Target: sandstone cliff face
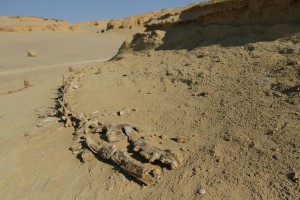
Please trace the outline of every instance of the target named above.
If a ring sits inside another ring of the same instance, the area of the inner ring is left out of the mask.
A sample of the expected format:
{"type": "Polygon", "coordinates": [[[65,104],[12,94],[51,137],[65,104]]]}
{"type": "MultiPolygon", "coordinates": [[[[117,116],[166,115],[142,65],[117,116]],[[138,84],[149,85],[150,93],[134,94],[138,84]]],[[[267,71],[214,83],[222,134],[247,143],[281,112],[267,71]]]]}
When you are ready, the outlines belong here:
{"type": "MultiPolygon", "coordinates": [[[[120,53],[129,50],[137,51],[151,48],[154,49],[194,48],[201,44],[208,43],[217,43],[218,40],[226,43],[225,36],[251,35],[257,35],[262,39],[264,37],[270,39],[290,33],[292,31],[298,31],[298,26],[290,27],[286,30],[284,26],[281,29],[278,24],[287,23],[300,23],[300,0],[227,0],[225,1],[214,1],[198,3],[185,8],[177,9],[149,20],[145,25],[147,29],[144,34],[138,34],[131,39],[126,40],[120,49],[120,53]],[[156,34],[159,29],[160,34],[156,34]]],[[[237,41],[231,41],[237,44],[237,41]]]]}
{"type": "Polygon", "coordinates": [[[195,24],[199,25],[218,24],[242,25],[249,24],[267,24],[287,22],[293,22],[300,19],[300,14],[299,9],[300,5],[300,1],[296,0],[229,0],[225,1],[216,1],[204,2],[179,12],[162,16],[162,17],[150,20],[145,26],[149,29],[163,29],[172,26],[187,24],[195,24]]]}
{"type": "Polygon", "coordinates": [[[165,9],[127,17],[121,19],[107,20],[82,21],[71,24],[68,22],[63,20],[47,19],[42,18],[38,17],[22,16],[8,16],[0,17],[0,32],[15,32],[38,31],[75,31],[88,30],[92,28],[97,28],[109,30],[112,29],[130,29],[136,27],[144,27],[147,22],[156,19],[163,17],[170,16],[174,14],[179,13],[183,10],[191,7],[196,4],[192,4],[185,7],[176,9],[165,9]]]}
{"type": "Polygon", "coordinates": [[[107,30],[113,29],[124,28],[132,28],[136,26],[144,26],[145,24],[145,23],[154,18],[157,18],[162,16],[170,12],[174,12],[176,10],[174,9],[161,9],[163,10],[150,12],[138,15],[126,17],[126,18],[111,20],[107,23],[107,30]]]}
{"type": "Polygon", "coordinates": [[[107,24],[107,30],[113,29],[124,28],[131,28],[135,26],[143,26],[145,22],[149,20],[150,18],[150,16],[131,16],[123,19],[113,20],[109,21],[107,24]]]}
{"type": "Polygon", "coordinates": [[[131,28],[135,26],[142,26],[154,16],[156,16],[157,13],[153,12],[154,13],[148,13],[140,15],[132,16],[127,17],[122,19],[110,20],[107,24],[107,30],[113,29],[124,28],[131,28]]]}
{"type": "Polygon", "coordinates": [[[168,16],[180,13],[181,11],[189,8],[193,6],[198,4],[199,3],[194,3],[184,7],[173,9],[167,8],[157,11],[150,12],[138,15],[131,16],[124,18],[120,19],[110,20],[107,24],[107,30],[113,29],[124,28],[131,28],[135,26],[145,26],[145,24],[149,21],[151,21],[160,18],[164,18],[167,16],[168,16]]]}
{"type": "Polygon", "coordinates": [[[81,30],[78,26],[71,24],[68,22],[63,20],[47,19],[37,17],[17,16],[11,16],[9,17],[0,17],[0,32],[19,32],[40,31],[58,31],[62,32],[75,31],[79,31],[81,30]]]}

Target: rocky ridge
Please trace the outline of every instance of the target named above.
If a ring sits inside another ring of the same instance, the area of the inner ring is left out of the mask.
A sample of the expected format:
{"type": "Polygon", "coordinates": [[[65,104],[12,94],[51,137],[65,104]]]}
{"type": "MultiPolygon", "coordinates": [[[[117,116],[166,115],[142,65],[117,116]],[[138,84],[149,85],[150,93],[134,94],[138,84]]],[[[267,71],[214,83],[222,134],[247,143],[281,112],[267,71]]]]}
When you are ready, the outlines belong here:
{"type": "Polygon", "coordinates": [[[227,35],[267,34],[271,37],[278,38],[279,35],[283,36],[287,32],[292,30],[281,30],[281,33],[275,32],[271,33],[272,29],[278,24],[293,23],[298,23],[300,19],[300,15],[299,11],[300,5],[300,1],[288,0],[275,0],[277,1],[265,0],[261,1],[257,0],[227,0],[225,1],[215,1],[203,2],[170,12],[164,15],[151,19],[145,23],[146,31],[136,35],[124,42],[123,46],[121,47],[120,52],[131,50],[137,51],[145,49],[166,49],[189,48],[197,47],[201,43],[212,39],[224,37],[227,35]]]}
{"type": "Polygon", "coordinates": [[[37,17],[21,16],[2,16],[0,19],[1,24],[0,25],[0,32],[19,32],[50,31],[68,32],[71,31],[79,31],[80,29],[79,27],[64,20],[49,19],[37,17]]]}
{"type": "Polygon", "coordinates": [[[74,23],[70,23],[64,20],[48,19],[38,17],[22,16],[2,16],[0,19],[0,32],[16,32],[39,31],[60,31],[64,32],[69,31],[80,31],[90,29],[91,27],[95,27],[100,28],[104,30],[117,29],[123,29],[125,28],[130,29],[136,27],[143,27],[147,22],[161,17],[167,15],[172,15],[177,13],[184,9],[186,9],[190,7],[195,4],[192,4],[185,7],[176,9],[165,9],[126,17],[121,19],[105,20],[82,21],[74,23]]]}

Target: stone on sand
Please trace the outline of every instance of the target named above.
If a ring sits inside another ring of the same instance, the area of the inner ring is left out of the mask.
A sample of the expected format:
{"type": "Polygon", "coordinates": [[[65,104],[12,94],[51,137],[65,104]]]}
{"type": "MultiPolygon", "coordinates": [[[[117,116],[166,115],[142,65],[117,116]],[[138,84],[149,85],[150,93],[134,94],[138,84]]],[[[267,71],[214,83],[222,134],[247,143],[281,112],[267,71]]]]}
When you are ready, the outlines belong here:
{"type": "Polygon", "coordinates": [[[37,51],[33,50],[29,50],[27,53],[28,57],[36,57],[37,55],[37,51]]]}
{"type": "Polygon", "coordinates": [[[91,161],[94,157],[93,153],[89,150],[87,149],[85,149],[81,154],[81,158],[84,163],[91,161]]]}

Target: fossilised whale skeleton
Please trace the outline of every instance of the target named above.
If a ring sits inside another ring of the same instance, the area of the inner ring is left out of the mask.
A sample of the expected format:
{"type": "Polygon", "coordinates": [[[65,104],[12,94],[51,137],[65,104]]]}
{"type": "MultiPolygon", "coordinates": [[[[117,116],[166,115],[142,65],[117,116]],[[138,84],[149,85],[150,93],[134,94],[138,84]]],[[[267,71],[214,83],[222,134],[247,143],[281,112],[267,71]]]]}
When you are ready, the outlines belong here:
{"type": "Polygon", "coordinates": [[[129,153],[123,149],[116,148],[117,142],[124,140],[133,145],[133,151],[137,153],[149,162],[152,163],[156,161],[171,168],[172,170],[177,168],[182,161],[179,155],[166,150],[162,150],[153,146],[141,136],[141,134],[133,127],[127,124],[123,125],[112,124],[108,126],[101,122],[99,118],[95,117],[88,117],[84,114],[73,111],[71,104],[70,94],[72,90],[77,89],[79,82],[86,71],[86,68],[78,70],[72,70],[70,76],[67,78],[63,77],[63,85],[59,90],[60,95],[57,101],[59,107],[59,111],[66,126],[72,126],[75,128],[74,145],[70,148],[74,154],[80,153],[83,160],[83,155],[88,149],[96,155],[104,159],[111,161],[117,165],[127,174],[146,185],[151,185],[157,182],[160,177],[160,167],[157,165],[151,165],[148,163],[143,163],[131,157],[129,153]],[[107,140],[102,139],[101,135],[105,136],[107,140]]]}

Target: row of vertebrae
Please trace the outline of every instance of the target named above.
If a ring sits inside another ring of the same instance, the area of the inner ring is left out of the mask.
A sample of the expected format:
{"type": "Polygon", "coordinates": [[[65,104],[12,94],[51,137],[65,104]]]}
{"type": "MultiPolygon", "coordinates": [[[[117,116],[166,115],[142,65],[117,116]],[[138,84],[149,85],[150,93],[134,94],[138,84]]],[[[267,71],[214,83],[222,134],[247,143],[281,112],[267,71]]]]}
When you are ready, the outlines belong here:
{"type": "Polygon", "coordinates": [[[156,183],[159,179],[162,171],[160,166],[152,163],[157,162],[161,163],[161,166],[170,168],[171,169],[176,169],[182,161],[182,157],[177,154],[173,153],[169,150],[163,150],[150,144],[143,136],[138,129],[128,124],[117,124],[113,123],[109,125],[105,125],[100,118],[92,114],[90,115],[86,115],[82,113],[78,113],[73,110],[71,104],[71,91],[78,88],[79,83],[85,71],[84,69],[76,71],[74,70],[70,70],[71,74],[67,79],[63,77],[63,85],[60,89],[61,96],[58,100],[62,117],[61,119],[65,122],[65,126],[72,126],[75,128],[74,139],[74,143],[70,149],[75,154],[80,154],[82,161],[85,162],[90,160],[90,156],[95,155],[101,157],[102,159],[109,160],[120,167],[122,171],[146,185],[151,185],[156,183]],[[135,159],[127,152],[126,148],[132,149],[132,153],[143,157],[144,162],[135,159]]]}

